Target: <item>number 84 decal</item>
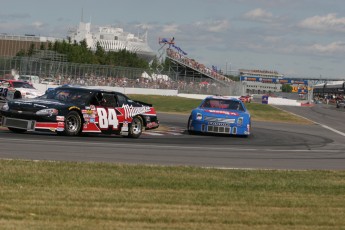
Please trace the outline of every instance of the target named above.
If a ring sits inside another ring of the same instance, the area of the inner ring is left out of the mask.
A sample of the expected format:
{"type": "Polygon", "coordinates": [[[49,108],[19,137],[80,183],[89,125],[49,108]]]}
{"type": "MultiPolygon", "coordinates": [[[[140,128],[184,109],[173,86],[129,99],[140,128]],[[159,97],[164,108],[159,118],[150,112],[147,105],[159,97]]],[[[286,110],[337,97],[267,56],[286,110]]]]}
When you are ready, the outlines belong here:
{"type": "Polygon", "coordinates": [[[117,129],[118,127],[119,121],[118,123],[117,115],[115,109],[111,108],[108,109],[108,111],[104,108],[97,108],[97,111],[99,119],[99,127],[102,129],[106,129],[110,126],[113,126],[113,129],[117,129]]]}

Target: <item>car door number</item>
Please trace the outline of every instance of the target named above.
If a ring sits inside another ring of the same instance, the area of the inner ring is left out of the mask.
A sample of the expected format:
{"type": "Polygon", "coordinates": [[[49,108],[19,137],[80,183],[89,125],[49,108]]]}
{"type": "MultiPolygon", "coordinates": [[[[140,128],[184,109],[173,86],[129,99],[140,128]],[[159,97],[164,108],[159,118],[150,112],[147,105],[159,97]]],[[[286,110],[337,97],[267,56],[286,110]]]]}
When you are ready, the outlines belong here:
{"type": "Polygon", "coordinates": [[[109,126],[113,126],[113,128],[117,128],[119,123],[117,117],[115,109],[111,108],[108,108],[108,110],[104,108],[97,108],[97,111],[99,119],[99,127],[103,129],[105,129],[109,127],[109,126]]]}
{"type": "Polygon", "coordinates": [[[8,90],[7,88],[0,88],[0,96],[2,96],[6,98],[8,90]]]}

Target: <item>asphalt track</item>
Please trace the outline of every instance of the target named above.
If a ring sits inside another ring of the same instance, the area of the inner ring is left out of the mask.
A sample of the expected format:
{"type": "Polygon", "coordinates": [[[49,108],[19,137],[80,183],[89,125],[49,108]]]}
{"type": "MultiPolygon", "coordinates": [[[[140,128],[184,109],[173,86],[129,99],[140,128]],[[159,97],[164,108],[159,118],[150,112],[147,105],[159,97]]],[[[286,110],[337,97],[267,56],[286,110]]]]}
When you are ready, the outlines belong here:
{"type": "Polygon", "coordinates": [[[317,105],[313,107],[302,107],[282,106],[278,107],[310,119],[316,123],[307,125],[261,122],[252,121],[252,135],[247,138],[212,135],[188,135],[185,131],[188,115],[179,115],[162,113],[158,114],[161,123],[166,129],[158,131],[145,132],[139,139],[132,139],[115,136],[102,136],[98,135],[77,137],[66,137],[43,133],[35,133],[15,134],[3,128],[0,129],[0,159],[18,159],[62,161],[95,162],[127,163],[134,164],[195,166],[225,168],[268,169],[296,169],[303,170],[312,169],[345,170],[345,127],[344,123],[345,109],[337,109],[333,106],[323,105],[317,105]]]}

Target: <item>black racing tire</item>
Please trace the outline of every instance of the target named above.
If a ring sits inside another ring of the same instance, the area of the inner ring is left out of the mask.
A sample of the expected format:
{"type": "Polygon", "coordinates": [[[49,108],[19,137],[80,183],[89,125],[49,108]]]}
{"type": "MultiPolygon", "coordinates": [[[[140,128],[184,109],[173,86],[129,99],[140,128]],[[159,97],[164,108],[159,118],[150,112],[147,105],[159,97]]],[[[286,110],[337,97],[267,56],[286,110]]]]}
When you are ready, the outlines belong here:
{"type": "Polygon", "coordinates": [[[8,127],[9,130],[15,133],[24,133],[28,130],[22,129],[15,128],[9,127],[8,127]]]}
{"type": "Polygon", "coordinates": [[[15,91],[13,98],[14,99],[21,99],[22,97],[21,92],[19,91],[15,91]]]}
{"type": "Polygon", "coordinates": [[[70,114],[69,112],[65,118],[65,124],[64,131],[62,132],[58,132],[58,134],[62,134],[68,136],[79,136],[82,130],[82,121],[80,116],[78,112],[74,111],[71,111],[70,114]]]}
{"type": "Polygon", "coordinates": [[[128,137],[133,138],[139,138],[142,133],[143,127],[143,121],[141,117],[139,116],[137,116],[133,118],[132,122],[129,127],[129,130],[128,137]]]}
{"type": "Polygon", "coordinates": [[[188,120],[187,127],[187,131],[189,135],[194,135],[195,133],[195,132],[191,130],[192,116],[190,116],[188,120]]]}

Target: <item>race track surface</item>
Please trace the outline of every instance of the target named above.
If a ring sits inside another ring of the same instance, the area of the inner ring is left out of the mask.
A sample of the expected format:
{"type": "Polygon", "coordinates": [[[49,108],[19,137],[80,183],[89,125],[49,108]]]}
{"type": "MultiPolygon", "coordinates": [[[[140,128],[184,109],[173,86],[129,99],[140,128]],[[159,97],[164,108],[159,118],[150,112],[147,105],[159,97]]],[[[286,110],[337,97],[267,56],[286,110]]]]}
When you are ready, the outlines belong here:
{"type": "Polygon", "coordinates": [[[292,107],[280,106],[279,108],[307,117],[316,123],[307,125],[261,122],[252,121],[252,134],[249,138],[212,135],[188,135],[185,130],[188,115],[179,115],[162,113],[158,114],[161,124],[166,128],[158,131],[147,131],[138,139],[132,139],[115,136],[103,136],[99,135],[76,137],[66,137],[45,133],[35,133],[15,134],[3,128],[0,129],[0,139],[1,143],[0,158],[7,159],[52,160],[86,162],[103,162],[158,165],[172,165],[195,166],[225,168],[274,169],[320,169],[341,170],[345,169],[345,128],[344,121],[345,109],[336,109],[332,106],[322,105],[317,105],[313,107],[292,107]]]}

